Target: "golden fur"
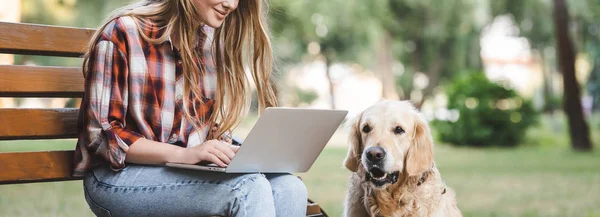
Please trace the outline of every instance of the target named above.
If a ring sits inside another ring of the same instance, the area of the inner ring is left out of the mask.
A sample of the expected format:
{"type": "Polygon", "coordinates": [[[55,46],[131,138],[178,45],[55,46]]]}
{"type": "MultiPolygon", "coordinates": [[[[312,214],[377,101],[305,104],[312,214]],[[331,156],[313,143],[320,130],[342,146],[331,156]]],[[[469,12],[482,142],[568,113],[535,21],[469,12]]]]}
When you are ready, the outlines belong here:
{"type": "Polygon", "coordinates": [[[456,205],[455,193],[442,180],[439,172],[435,165],[433,151],[433,142],[428,124],[413,105],[405,101],[382,101],[368,108],[360,114],[351,122],[348,154],[344,162],[345,165],[352,173],[349,179],[349,189],[346,198],[344,216],[357,217],[367,216],[414,217],[428,217],[432,216],[457,217],[463,216],[456,205]],[[378,187],[367,181],[365,177],[367,171],[364,150],[374,146],[379,146],[386,150],[386,159],[384,169],[387,172],[399,171],[397,182],[378,187]],[[404,131],[400,135],[392,130],[400,126],[404,131]],[[361,131],[366,124],[373,129],[368,132],[361,131]]]}

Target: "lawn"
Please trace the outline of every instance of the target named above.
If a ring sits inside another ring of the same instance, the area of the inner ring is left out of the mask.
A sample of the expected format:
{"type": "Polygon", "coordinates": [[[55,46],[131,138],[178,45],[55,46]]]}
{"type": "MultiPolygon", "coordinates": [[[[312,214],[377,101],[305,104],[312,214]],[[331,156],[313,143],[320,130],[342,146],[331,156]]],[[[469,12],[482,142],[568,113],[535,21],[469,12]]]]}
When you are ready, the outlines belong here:
{"type": "MultiPolygon", "coordinates": [[[[503,217],[520,216],[547,216],[600,217],[600,151],[589,153],[577,153],[572,151],[563,143],[568,143],[563,134],[545,133],[547,129],[534,129],[529,137],[528,143],[541,142],[545,144],[528,144],[516,149],[481,149],[457,148],[446,145],[437,145],[435,159],[445,182],[457,192],[458,204],[464,215],[480,217],[493,216],[503,217]]],[[[12,185],[0,185],[0,216],[93,216],[88,209],[84,199],[80,181],[12,185]]],[[[331,145],[326,148],[308,173],[300,174],[308,187],[310,198],[320,203],[331,216],[341,216],[349,172],[341,165],[346,153],[344,132],[340,129],[331,141],[331,145]]],[[[41,142],[44,150],[73,149],[74,140],[55,140],[51,141],[0,141],[0,152],[21,151],[39,149],[41,142]]],[[[598,122],[593,123],[591,133],[594,137],[597,150],[600,146],[598,122]]]]}
{"type": "MultiPolygon", "coordinates": [[[[543,149],[523,148],[515,150],[453,148],[440,144],[436,149],[436,161],[447,184],[456,190],[460,208],[466,216],[600,216],[600,152],[580,154],[569,151],[543,149]]],[[[68,182],[44,183],[0,186],[0,216],[92,216],[84,200],[80,181],[70,181],[68,182]]],[[[309,172],[301,175],[308,187],[310,197],[320,203],[331,216],[340,216],[349,172],[341,166],[347,150],[342,147],[327,147],[309,172]]],[[[14,145],[3,145],[6,150],[14,145]]]]}
{"type": "MultiPolygon", "coordinates": [[[[506,217],[513,216],[600,216],[600,152],[582,154],[569,151],[528,149],[508,150],[492,150],[460,149],[447,146],[436,146],[436,161],[444,179],[448,185],[456,190],[460,208],[465,216],[475,216],[479,217],[490,216],[506,217]]],[[[340,165],[347,151],[342,148],[330,148],[325,150],[313,169],[303,176],[305,181],[309,187],[309,195],[322,204],[332,216],[340,216],[342,212],[342,207],[348,172],[340,165]]]]}

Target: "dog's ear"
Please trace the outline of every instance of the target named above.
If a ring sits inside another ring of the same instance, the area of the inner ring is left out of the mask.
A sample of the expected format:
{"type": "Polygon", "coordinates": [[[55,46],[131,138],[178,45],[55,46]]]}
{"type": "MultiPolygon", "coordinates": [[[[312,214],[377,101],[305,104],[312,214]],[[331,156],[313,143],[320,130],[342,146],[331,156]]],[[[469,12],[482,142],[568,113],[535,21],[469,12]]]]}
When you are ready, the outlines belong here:
{"type": "Polygon", "coordinates": [[[360,124],[362,116],[362,113],[359,113],[353,120],[349,122],[350,130],[348,140],[349,145],[348,148],[348,152],[346,157],[344,161],[344,164],[346,168],[353,172],[357,171],[360,164],[360,159],[361,153],[360,149],[362,146],[362,141],[360,129],[360,124]]]}
{"type": "Polygon", "coordinates": [[[421,174],[425,172],[432,167],[433,161],[433,140],[430,131],[430,129],[425,119],[419,115],[418,115],[415,122],[415,126],[413,130],[412,139],[412,143],[408,151],[406,162],[406,170],[409,176],[413,176],[421,174]]]}

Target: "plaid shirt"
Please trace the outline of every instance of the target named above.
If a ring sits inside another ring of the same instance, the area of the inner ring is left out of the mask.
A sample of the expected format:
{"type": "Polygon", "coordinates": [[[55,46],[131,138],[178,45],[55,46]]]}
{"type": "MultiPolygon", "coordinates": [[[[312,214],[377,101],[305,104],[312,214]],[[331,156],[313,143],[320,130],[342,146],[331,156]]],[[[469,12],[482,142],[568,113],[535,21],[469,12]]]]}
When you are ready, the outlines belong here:
{"type": "MultiPolygon", "coordinates": [[[[107,25],[90,56],[89,63],[90,68],[85,80],[85,92],[80,109],[78,128],[78,139],[74,159],[74,177],[83,176],[91,167],[108,163],[115,171],[125,167],[125,159],[129,146],[141,138],[185,147],[199,144],[204,141],[210,128],[201,123],[199,132],[191,135],[193,127],[183,117],[183,81],[181,59],[169,40],[161,44],[154,44],[144,41],[136,25],[141,25],[145,34],[151,38],[159,38],[164,31],[148,22],[128,17],[122,17],[114,20],[107,25]]],[[[208,35],[209,27],[199,30],[198,48],[201,55],[199,59],[207,71],[200,84],[203,94],[203,103],[198,114],[191,113],[197,118],[201,116],[208,117],[212,111],[213,100],[216,87],[216,77],[213,62],[208,62],[210,55],[208,35]]]]}

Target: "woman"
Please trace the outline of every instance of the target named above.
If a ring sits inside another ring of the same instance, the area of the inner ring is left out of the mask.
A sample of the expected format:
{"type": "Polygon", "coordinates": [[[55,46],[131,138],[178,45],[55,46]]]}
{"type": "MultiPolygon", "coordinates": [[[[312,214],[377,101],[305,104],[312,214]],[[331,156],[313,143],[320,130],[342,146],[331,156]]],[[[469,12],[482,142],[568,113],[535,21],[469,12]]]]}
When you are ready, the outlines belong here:
{"type": "Polygon", "coordinates": [[[237,126],[240,120],[249,110],[249,88],[245,71],[250,71],[258,93],[260,111],[269,106],[278,105],[269,81],[272,70],[272,54],[260,0],[144,0],[117,10],[94,35],[84,58],[83,69],[86,80],[86,90],[80,110],[79,138],[75,154],[74,176],[84,176],[85,197],[92,211],[100,216],[305,216],[307,196],[306,188],[300,180],[290,174],[227,174],[170,168],[161,166],[168,162],[195,164],[201,162],[211,162],[223,167],[229,163],[237,150],[231,143],[228,132],[237,126]],[[209,35],[213,35],[211,49],[204,50],[209,35]],[[214,34],[208,34],[213,28],[214,34]]]}

